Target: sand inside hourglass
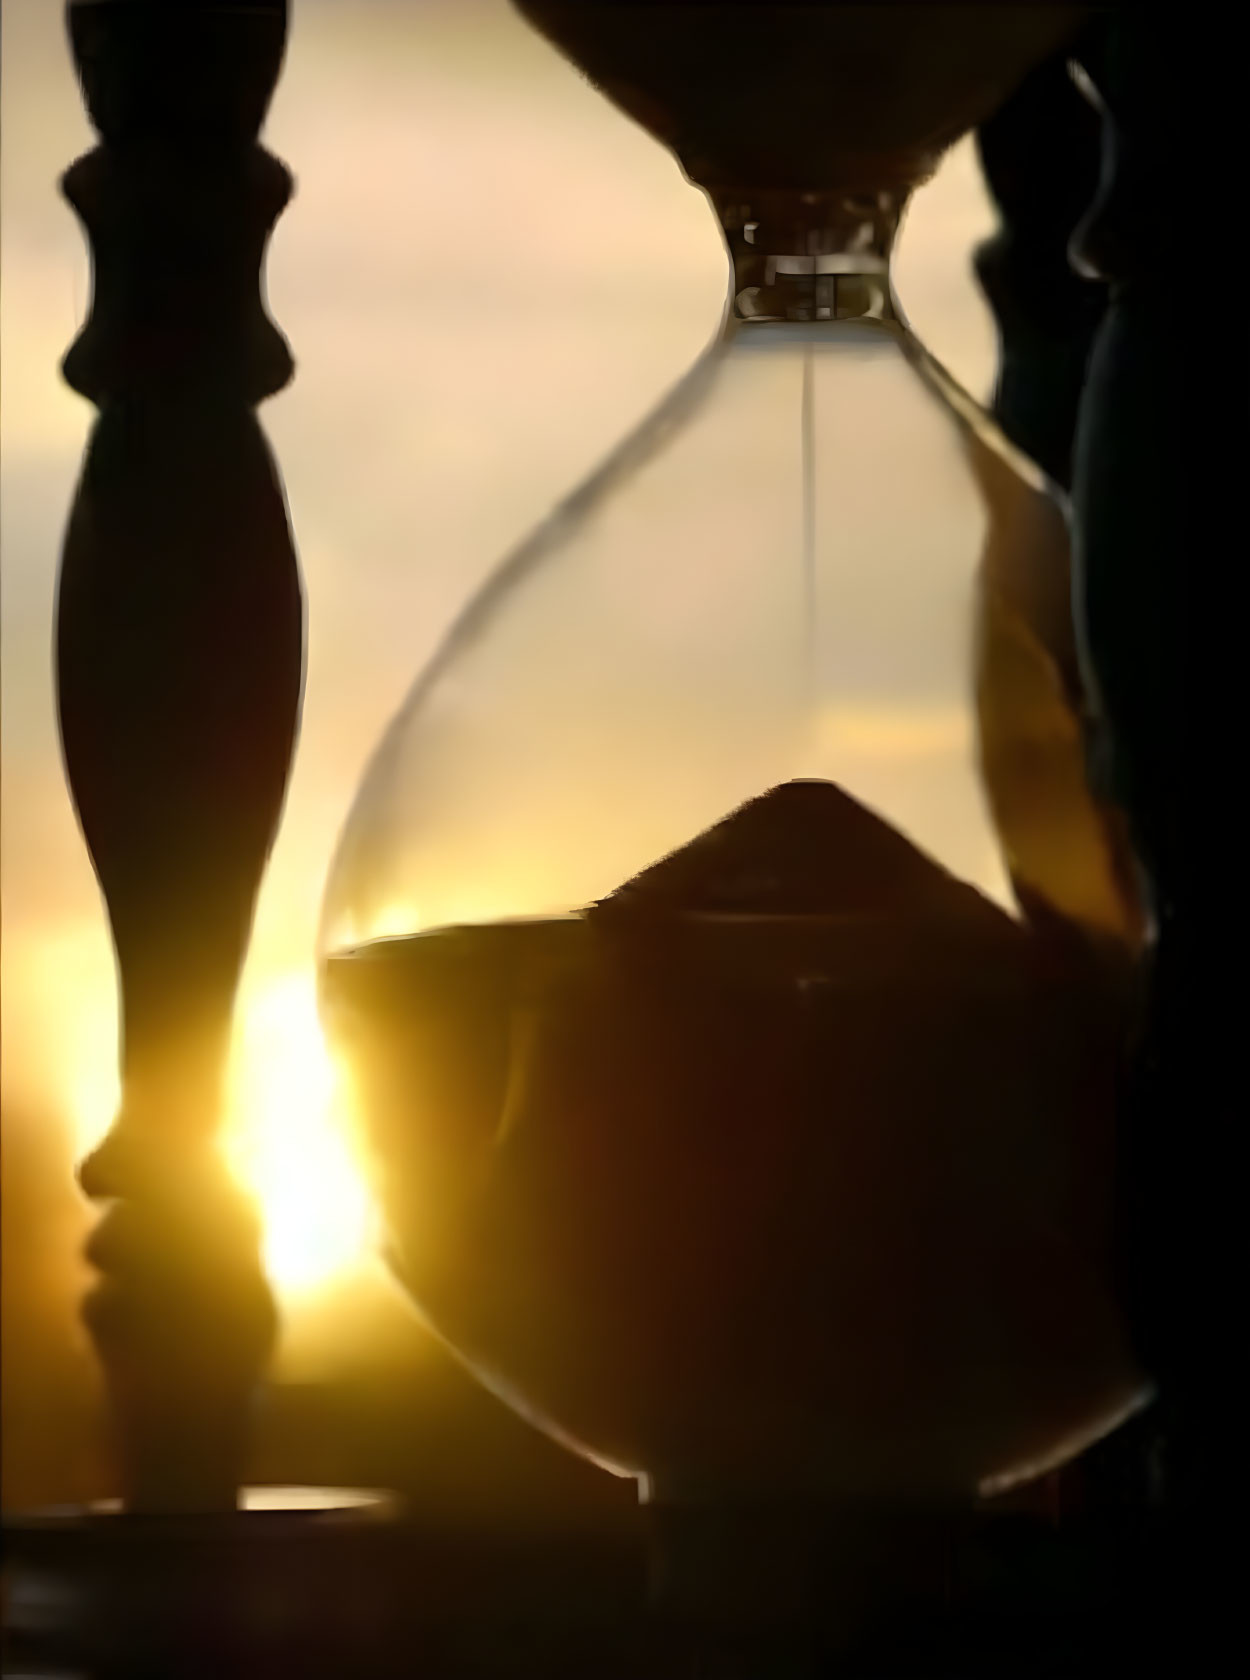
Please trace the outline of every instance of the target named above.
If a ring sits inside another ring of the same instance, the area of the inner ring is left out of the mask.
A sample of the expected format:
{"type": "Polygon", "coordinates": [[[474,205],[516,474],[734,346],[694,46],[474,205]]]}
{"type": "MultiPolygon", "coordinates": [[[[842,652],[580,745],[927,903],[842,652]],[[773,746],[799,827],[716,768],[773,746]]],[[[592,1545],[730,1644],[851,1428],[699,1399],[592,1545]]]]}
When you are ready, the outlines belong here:
{"type": "Polygon", "coordinates": [[[1106,1188],[1101,1041],[1075,1027],[1017,924],[828,782],[775,788],[597,905],[571,916],[445,929],[371,943],[331,958],[324,977],[327,1023],[349,1064],[377,1170],[396,1269],[423,1313],[486,1382],[552,1434],[621,1473],[824,1478],[844,1488],[965,1487],[1048,1459],[1104,1424],[1134,1386],[1115,1316],[1100,1279],[1106,1188]]]}

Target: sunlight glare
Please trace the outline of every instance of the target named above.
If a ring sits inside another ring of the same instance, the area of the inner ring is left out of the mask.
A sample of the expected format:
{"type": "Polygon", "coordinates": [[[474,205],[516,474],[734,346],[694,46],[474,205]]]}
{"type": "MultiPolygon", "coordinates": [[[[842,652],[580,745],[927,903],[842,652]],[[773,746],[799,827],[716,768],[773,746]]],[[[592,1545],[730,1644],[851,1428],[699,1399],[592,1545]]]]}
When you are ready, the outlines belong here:
{"type": "Polygon", "coordinates": [[[256,1198],[263,1223],[265,1268],[280,1298],[295,1298],[313,1292],[367,1258],[372,1246],[375,1215],[353,1138],[346,1081],[325,1045],[318,1016],[314,975],[298,972],[263,981],[242,1001],[232,1066],[231,1099],[225,1139],[227,1156],[242,1183],[256,1198]]]}
{"type": "MultiPolygon", "coordinates": [[[[315,977],[310,970],[269,975],[246,987],[240,999],[232,1056],[223,1142],[226,1159],[245,1190],[255,1198],[262,1223],[265,1269],[280,1299],[287,1305],[320,1291],[367,1261],[374,1249],[375,1213],[362,1169],[346,1082],[324,1042],[317,1009],[315,977]]],[[[49,944],[27,963],[29,991],[56,997],[63,1030],[58,1041],[61,1108],[71,1119],[73,1156],[78,1161],[99,1143],[115,1118],[120,1096],[117,1069],[117,1013],[107,948],[82,939],[49,944]]]]}
{"type": "Polygon", "coordinates": [[[120,1084],[116,1055],[116,1020],[100,1020],[83,1009],[80,1030],[67,1036],[70,1048],[69,1065],[62,1072],[65,1093],[64,1110],[72,1117],[75,1161],[81,1160],[100,1144],[115,1119],[120,1102],[120,1084]]]}

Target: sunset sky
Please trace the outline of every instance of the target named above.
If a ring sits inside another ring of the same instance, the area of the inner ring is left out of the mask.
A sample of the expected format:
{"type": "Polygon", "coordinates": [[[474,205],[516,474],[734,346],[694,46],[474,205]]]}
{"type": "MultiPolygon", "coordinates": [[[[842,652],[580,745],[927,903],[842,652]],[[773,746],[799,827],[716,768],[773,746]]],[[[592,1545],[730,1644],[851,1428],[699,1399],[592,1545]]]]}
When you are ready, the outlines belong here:
{"type": "MultiPolygon", "coordinates": [[[[296,197],[276,227],[267,270],[268,304],[296,354],[296,379],[261,412],[285,482],[308,601],[309,653],[303,731],[282,829],[262,895],[241,1013],[235,1122],[245,1166],[261,1189],[292,1336],[315,1310],[315,1284],[357,1252],[368,1214],[339,1125],[333,1070],[318,1050],[311,960],[327,863],[371,747],[456,611],[504,552],[651,407],[704,346],[722,311],[727,263],[708,207],[661,148],[608,105],[498,0],[294,0],[286,66],[263,138],[297,177],[296,197]]],[[[92,411],[60,382],[56,366],[82,321],[90,293],[86,247],[54,181],[91,143],[62,32],[61,7],[50,0],[6,0],[3,19],[2,302],[4,389],[0,518],[3,680],[4,1127],[40,1124],[64,1174],[67,1229],[77,1217],[70,1162],[109,1119],[115,1025],[112,962],[102,910],[61,776],[54,717],[50,644],[57,551],[92,411]]],[[[898,292],[919,334],[977,397],[988,393],[994,350],[992,323],[969,273],[970,250],[994,222],[967,142],[915,200],[895,264],[898,292]]]]}

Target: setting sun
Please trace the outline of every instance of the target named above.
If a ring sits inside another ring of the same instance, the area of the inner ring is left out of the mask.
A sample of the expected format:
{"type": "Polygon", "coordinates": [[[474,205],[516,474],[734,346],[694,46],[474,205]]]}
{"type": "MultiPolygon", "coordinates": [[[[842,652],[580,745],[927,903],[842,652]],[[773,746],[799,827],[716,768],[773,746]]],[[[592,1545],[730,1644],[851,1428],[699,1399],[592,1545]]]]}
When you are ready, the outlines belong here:
{"type": "MultiPolygon", "coordinates": [[[[262,1220],[265,1268],[281,1301],[288,1305],[330,1285],[364,1260],[372,1249],[374,1209],[356,1150],[345,1086],[322,1037],[312,970],[266,976],[244,987],[238,1010],[223,1141],[227,1159],[245,1189],[255,1197],[262,1220]]],[[[62,1073],[66,1105],[74,1120],[74,1150],[79,1159],[97,1143],[113,1121],[119,1094],[115,1063],[116,1012],[109,994],[106,952],[90,944],[71,969],[66,950],[56,947],[62,987],[67,971],[83,983],[67,989],[74,1020],[62,1073]],[[101,958],[101,973],[87,972],[90,958],[101,958]]]]}
{"type": "Polygon", "coordinates": [[[314,975],[298,972],[261,982],[241,1000],[232,1071],[230,1106],[225,1139],[227,1154],[242,1182],[256,1197],[263,1222],[266,1270],[280,1296],[298,1295],[326,1284],[367,1254],[372,1233],[373,1211],[353,1142],[345,1085],[325,1044],[317,1012],[314,975]]]}

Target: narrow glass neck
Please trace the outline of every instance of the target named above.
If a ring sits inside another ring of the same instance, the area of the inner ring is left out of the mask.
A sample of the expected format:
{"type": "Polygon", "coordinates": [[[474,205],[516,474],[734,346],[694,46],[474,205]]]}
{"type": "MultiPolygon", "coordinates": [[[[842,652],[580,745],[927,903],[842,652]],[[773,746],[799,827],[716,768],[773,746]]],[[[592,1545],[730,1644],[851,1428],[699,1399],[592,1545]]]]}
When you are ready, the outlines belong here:
{"type": "Polygon", "coordinates": [[[896,320],[889,270],[892,248],[907,194],[897,190],[866,193],[734,190],[710,195],[721,224],[733,267],[730,314],[736,322],[776,321],[896,320]]]}

